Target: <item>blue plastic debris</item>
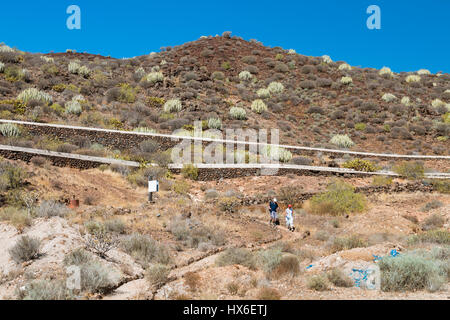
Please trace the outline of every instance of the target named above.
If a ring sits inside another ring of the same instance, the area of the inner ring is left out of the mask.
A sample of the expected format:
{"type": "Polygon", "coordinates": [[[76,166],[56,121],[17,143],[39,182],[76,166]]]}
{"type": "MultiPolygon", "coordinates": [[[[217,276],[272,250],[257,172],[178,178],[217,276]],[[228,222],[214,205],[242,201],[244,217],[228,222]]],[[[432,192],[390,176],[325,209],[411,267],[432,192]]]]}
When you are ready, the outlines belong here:
{"type": "Polygon", "coordinates": [[[352,276],[355,272],[356,274],[353,278],[355,282],[355,286],[358,287],[360,287],[361,283],[361,281],[367,281],[368,271],[369,270],[356,269],[352,269],[352,276]]]}
{"type": "Polygon", "coordinates": [[[373,261],[375,262],[382,259],[382,257],[372,254],[374,258],[373,261]]]}
{"type": "Polygon", "coordinates": [[[306,269],[308,269],[312,267],[314,265],[312,264],[306,267],[306,269]]]}
{"type": "Polygon", "coordinates": [[[390,252],[390,256],[395,257],[400,254],[396,249],[392,249],[390,252]]]}

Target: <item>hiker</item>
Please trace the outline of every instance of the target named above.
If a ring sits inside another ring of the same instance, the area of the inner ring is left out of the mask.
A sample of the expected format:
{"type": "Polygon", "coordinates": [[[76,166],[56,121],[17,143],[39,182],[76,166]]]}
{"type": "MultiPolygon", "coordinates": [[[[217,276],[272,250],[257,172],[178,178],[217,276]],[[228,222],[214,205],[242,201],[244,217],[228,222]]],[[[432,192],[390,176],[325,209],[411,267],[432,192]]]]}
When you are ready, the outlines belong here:
{"type": "Polygon", "coordinates": [[[295,229],[293,221],[293,211],[292,206],[293,205],[289,204],[287,209],[285,210],[286,216],[286,225],[289,230],[293,232],[295,229]]]}
{"type": "Polygon", "coordinates": [[[275,227],[277,224],[277,220],[278,220],[277,216],[277,212],[278,206],[277,199],[275,198],[269,202],[270,221],[270,224],[273,224],[275,227]]]}

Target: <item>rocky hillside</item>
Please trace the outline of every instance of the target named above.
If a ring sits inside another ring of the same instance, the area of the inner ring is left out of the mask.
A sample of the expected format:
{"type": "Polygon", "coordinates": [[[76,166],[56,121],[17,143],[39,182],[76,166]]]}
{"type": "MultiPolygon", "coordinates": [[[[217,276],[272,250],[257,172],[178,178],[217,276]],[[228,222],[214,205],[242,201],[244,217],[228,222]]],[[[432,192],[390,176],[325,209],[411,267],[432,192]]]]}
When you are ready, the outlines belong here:
{"type": "Polygon", "coordinates": [[[431,74],[427,71],[394,73],[387,67],[380,70],[352,66],[342,61],[332,61],[329,56],[311,57],[277,47],[267,47],[255,40],[247,41],[225,32],[223,36],[207,37],[178,46],[161,48],[160,52],[128,59],[120,59],[70,51],[65,53],[31,54],[12,49],[4,45],[0,47],[0,118],[64,123],[129,130],[153,130],[159,132],[169,132],[180,127],[190,131],[195,120],[204,120],[204,128],[279,128],[281,132],[281,143],[309,146],[346,147],[356,150],[413,154],[449,154],[448,139],[450,132],[450,74],[431,74]],[[348,135],[349,139],[332,142],[332,137],[338,134],[348,135]]]}

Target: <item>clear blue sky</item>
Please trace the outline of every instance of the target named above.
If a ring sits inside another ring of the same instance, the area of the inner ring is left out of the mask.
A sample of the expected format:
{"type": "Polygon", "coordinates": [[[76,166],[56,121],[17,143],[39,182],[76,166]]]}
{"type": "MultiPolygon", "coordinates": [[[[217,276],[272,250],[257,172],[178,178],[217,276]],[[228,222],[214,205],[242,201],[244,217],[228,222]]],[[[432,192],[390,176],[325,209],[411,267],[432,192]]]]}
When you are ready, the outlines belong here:
{"type": "Polygon", "coordinates": [[[197,39],[202,35],[216,35],[228,30],[245,39],[256,39],[270,46],[280,46],[286,49],[294,48],[298,53],[315,56],[329,54],[334,61],[343,60],[355,66],[380,68],[385,65],[396,71],[412,71],[425,68],[433,72],[441,71],[450,72],[450,0],[409,1],[403,0],[311,0],[307,1],[297,0],[282,1],[252,0],[194,0],[190,1],[148,0],[106,1],[102,0],[14,1],[4,0],[0,6],[0,41],[24,51],[36,52],[63,51],[69,48],[82,52],[96,53],[120,58],[136,56],[159,50],[162,46],[173,46],[197,39]],[[81,8],[81,30],[68,30],[66,26],[66,8],[73,3],[81,8]],[[371,3],[381,7],[381,30],[369,30],[366,26],[367,15],[366,10],[371,3]]]}

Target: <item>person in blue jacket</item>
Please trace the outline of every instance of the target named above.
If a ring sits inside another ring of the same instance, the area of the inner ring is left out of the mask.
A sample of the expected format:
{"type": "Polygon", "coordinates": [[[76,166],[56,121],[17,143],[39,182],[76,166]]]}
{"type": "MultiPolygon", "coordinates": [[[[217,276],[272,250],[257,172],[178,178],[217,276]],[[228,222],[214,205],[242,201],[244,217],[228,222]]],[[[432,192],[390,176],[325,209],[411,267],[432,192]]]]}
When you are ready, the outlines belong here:
{"type": "Polygon", "coordinates": [[[279,206],[278,207],[277,199],[275,198],[269,202],[270,220],[270,224],[276,225],[277,219],[277,210],[279,206]]]}

